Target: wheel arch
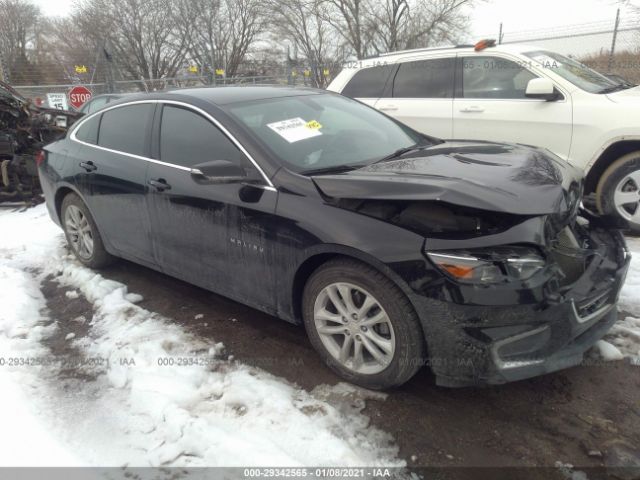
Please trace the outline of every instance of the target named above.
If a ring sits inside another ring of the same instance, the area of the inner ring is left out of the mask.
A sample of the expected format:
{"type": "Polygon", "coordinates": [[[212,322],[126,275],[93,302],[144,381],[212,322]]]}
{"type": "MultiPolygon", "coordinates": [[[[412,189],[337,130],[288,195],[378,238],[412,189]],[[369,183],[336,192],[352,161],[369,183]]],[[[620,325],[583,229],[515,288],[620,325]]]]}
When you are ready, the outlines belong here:
{"type": "Polygon", "coordinates": [[[636,151],[640,151],[640,137],[637,138],[617,140],[606,147],[592,165],[587,174],[585,181],[585,194],[595,193],[599,180],[610,165],[623,156],[636,151]]]}
{"type": "Polygon", "coordinates": [[[302,299],[304,288],[308,280],[315,271],[328,261],[340,258],[354,260],[358,261],[378,271],[385,276],[400,289],[407,298],[412,307],[417,311],[416,307],[412,299],[411,290],[408,284],[395,272],[381,261],[370,255],[365,252],[349,247],[338,245],[324,245],[313,249],[298,266],[293,277],[290,290],[291,294],[291,314],[292,320],[296,323],[302,323],[302,299]]]}

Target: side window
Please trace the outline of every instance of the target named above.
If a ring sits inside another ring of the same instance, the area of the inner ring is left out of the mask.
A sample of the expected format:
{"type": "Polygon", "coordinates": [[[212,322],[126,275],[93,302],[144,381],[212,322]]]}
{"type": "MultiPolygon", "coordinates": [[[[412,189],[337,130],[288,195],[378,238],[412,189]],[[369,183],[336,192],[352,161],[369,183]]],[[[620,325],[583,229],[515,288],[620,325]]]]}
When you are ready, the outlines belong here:
{"type": "Polygon", "coordinates": [[[97,144],[98,135],[98,131],[100,120],[101,115],[97,115],[82,123],[75,133],[76,138],[87,143],[93,144],[97,144]]]}
{"type": "Polygon", "coordinates": [[[538,77],[516,62],[496,57],[484,56],[486,57],[463,57],[462,65],[463,93],[463,98],[514,99],[526,99],[525,93],[528,82],[538,77]]]}
{"type": "Polygon", "coordinates": [[[106,148],[137,155],[144,155],[148,121],[155,105],[151,104],[140,104],[115,108],[102,114],[98,138],[98,145],[106,148]]]}
{"type": "Polygon", "coordinates": [[[392,65],[385,65],[367,68],[360,70],[355,74],[344,88],[342,94],[351,98],[378,98],[382,96],[385,85],[388,78],[393,69],[392,65]]]}
{"type": "Polygon", "coordinates": [[[399,68],[394,80],[393,91],[393,97],[408,98],[452,98],[454,89],[454,80],[455,58],[446,58],[444,59],[437,59],[417,61],[402,63],[399,68]]]}
{"type": "Polygon", "coordinates": [[[246,158],[242,153],[231,141],[228,137],[206,118],[188,109],[173,106],[165,105],[162,112],[160,139],[160,159],[165,162],[187,167],[213,160],[226,160],[242,165],[246,165],[246,158]]]}

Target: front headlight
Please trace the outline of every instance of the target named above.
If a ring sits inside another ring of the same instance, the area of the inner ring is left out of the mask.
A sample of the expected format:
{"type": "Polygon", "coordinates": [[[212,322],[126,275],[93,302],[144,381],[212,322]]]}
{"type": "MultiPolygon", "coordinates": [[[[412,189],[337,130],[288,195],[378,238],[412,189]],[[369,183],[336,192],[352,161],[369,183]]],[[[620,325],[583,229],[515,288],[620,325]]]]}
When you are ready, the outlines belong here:
{"type": "Polygon", "coordinates": [[[520,281],[529,279],[539,271],[545,267],[545,260],[537,250],[531,248],[519,246],[505,246],[503,247],[492,247],[484,249],[427,252],[428,256],[433,263],[448,275],[461,282],[472,283],[491,284],[512,281],[520,281]]]}

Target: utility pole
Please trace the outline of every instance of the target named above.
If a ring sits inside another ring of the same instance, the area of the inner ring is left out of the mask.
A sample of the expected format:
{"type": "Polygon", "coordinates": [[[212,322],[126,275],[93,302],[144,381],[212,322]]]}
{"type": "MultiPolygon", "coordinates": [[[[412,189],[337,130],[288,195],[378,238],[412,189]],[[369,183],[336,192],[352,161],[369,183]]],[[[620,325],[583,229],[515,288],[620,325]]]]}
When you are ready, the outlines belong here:
{"type": "Polygon", "coordinates": [[[498,44],[502,44],[503,34],[503,23],[501,22],[499,27],[498,44]]]}
{"type": "Polygon", "coordinates": [[[613,35],[608,64],[608,71],[611,72],[613,66],[614,56],[616,44],[620,18],[620,9],[618,8],[617,10],[614,29],[613,35]]]}

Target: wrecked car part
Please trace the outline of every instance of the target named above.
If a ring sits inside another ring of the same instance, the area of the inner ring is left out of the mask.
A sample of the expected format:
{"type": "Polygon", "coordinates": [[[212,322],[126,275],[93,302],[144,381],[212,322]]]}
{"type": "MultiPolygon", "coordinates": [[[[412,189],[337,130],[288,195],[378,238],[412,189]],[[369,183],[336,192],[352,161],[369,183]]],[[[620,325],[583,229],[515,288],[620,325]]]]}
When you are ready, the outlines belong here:
{"type": "Polygon", "coordinates": [[[46,144],[58,138],[65,133],[67,129],[81,115],[75,112],[37,107],[4,82],[0,82],[0,162],[2,183],[0,185],[0,202],[7,200],[24,202],[34,204],[42,201],[35,156],[46,144]]]}

